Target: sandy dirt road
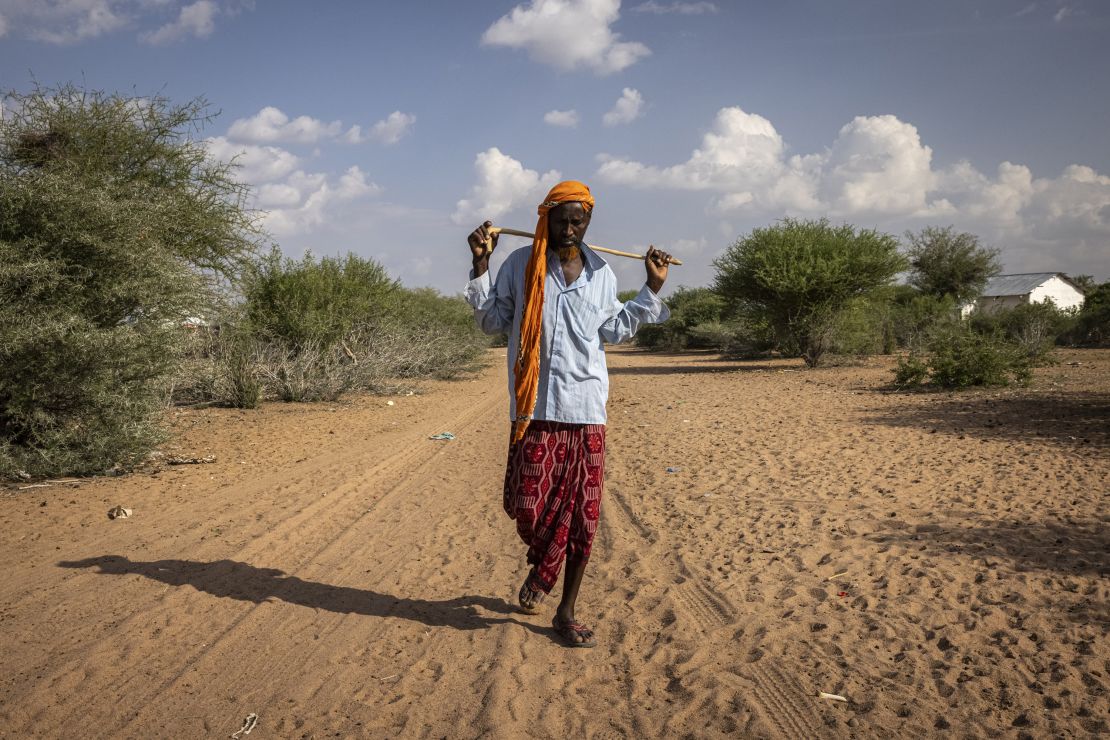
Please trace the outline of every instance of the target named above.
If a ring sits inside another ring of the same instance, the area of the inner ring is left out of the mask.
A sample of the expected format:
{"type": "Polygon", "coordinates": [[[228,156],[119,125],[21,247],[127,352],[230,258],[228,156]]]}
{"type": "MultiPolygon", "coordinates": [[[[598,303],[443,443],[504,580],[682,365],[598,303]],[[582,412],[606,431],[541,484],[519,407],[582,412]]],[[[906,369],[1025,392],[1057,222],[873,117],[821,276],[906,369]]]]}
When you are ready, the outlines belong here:
{"type": "Polygon", "coordinates": [[[503,358],[473,380],[429,385],[419,395],[327,405],[273,405],[256,412],[215,409],[176,412],[168,454],[216,455],[214,464],[166,467],[121,478],[0,492],[0,648],[0,737],[229,737],[252,711],[260,720],[251,737],[931,737],[1093,736],[1110,732],[1110,352],[1072,353],[1039,374],[1032,389],[953,394],[888,394],[889,362],[801,373],[796,362],[723,363],[705,355],[663,356],[620,350],[609,353],[612,381],[605,501],[578,614],[598,631],[598,648],[572,651],[555,642],[549,624],[552,603],[537,617],[518,613],[513,598],[524,574],[523,551],[499,505],[507,435],[503,358]],[[104,513],[117,503],[134,509],[133,518],[109,522],[104,513]],[[848,704],[818,698],[819,690],[846,696],[848,704]],[[452,442],[428,439],[443,430],[458,435],[452,442]]]}

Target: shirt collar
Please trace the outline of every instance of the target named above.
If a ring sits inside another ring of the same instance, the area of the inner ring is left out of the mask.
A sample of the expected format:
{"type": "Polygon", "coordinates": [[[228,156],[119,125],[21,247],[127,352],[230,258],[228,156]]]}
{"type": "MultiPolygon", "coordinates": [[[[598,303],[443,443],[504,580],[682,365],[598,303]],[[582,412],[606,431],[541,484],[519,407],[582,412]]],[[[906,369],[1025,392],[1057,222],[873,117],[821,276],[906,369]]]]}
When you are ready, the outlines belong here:
{"type": "MultiPolygon", "coordinates": [[[[594,274],[607,264],[601,257],[583,242],[580,246],[580,253],[584,262],[583,275],[588,282],[594,274]]],[[[563,283],[563,277],[561,268],[559,264],[558,253],[556,249],[548,249],[548,270],[551,275],[564,290],[569,290],[573,287],[563,283]]],[[[574,285],[582,286],[577,281],[574,285]]]]}
{"type": "Polygon", "coordinates": [[[584,262],[591,270],[595,271],[600,269],[607,264],[596,252],[585,243],[581,243],[581,251],[584,256],[584,262]]]}

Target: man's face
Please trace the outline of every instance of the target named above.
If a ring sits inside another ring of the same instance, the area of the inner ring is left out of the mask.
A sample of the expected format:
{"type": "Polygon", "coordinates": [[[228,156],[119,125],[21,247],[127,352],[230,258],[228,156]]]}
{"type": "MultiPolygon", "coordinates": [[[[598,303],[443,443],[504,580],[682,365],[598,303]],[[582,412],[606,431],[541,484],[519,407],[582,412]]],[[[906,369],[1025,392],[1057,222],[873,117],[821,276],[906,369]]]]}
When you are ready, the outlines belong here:
{"type": "Polygon", "coordinates": [[[579,247],[590,223],[590,214],[579,201],[559,204],[548,212],[548,243],[558,249],[565,249],[571,247],[579,247]]]}

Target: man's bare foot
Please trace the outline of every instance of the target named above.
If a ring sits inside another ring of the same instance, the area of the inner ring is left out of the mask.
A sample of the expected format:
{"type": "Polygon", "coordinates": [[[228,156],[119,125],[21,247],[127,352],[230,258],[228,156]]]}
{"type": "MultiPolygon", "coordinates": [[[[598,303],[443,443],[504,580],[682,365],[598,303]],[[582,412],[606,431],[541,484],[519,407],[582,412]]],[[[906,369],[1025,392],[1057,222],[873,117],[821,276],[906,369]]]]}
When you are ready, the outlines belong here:
{"type": "Polygon", "coordinates": [[[594,647],[596,643],[592,630],[584,625],[572,619],[565,619],[556,613],[552,623],[556,633],[566,647],[585,648],[594,647]]]}

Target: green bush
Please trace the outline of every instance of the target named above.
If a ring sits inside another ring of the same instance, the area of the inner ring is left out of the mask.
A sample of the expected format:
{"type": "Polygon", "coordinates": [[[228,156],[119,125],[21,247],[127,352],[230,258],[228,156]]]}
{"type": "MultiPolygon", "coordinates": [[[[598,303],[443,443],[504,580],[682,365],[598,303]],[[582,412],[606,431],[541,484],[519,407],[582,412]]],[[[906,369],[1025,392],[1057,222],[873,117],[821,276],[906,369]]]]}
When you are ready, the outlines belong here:
{"type": "MultiPolygon", "coordinates": [[[[738,315],[726,317],[725,300],[712,289],[681,287],[665,300],[671,311],[671,317],[661,324],[641,326],[635,338],[636,345],[648,349],[666,351],[681,351],[687,349],[712,349],[731,356],[745,356],[768,350],[773,344],[768,326],[757,317],[738,315]]],[[[617,297],[628,300],[638,291],[629,291],[617,297]]]]}
{"type": "Polygon", "coordinates": [[[479,368],[489,341],[475,324],[471,307],[460,297],[446,297],[431,289],[404,289],[377,262],[351,254],[341,258],[307,256],[300,260],[285,259],[275,249],[247,272],[242,309],[228,316],[221,326],[220,339],[208,349],[206,371],[215,378],[215,396],[235,406],[250,398],[255,377],[264,397],[290,401],[335,400],[351,390],[387,390],[393,380],[431,377],[449,379],[479,368]],[[255,370],[252,376],[243,357],[249,356],[255,370]]]}
{"type": "MultiPolygon", "coordinates": [[[[443,296],[431,288],[406,289],[384,324],[374,326],[380,339],[390,338],[395,344],[384,359],[394,358],[387,363],[389,375],[404,378],[431,377],[439,379],[453,379],[477,369],[484,361],[484,352],[490,345],[490,340],[476,325],[473,310],[461,296],[443,296]]],[[[378,348],[379,354],[384,350],[384,346],[378,348]]]]}
{"type": "Polygon", "coordinates": [[[1001,308],[985,311],[976,311],[970,318],[972,328],[982,334],[1000,334],[1019,345],[1031,359],[1038,362],[1046,358],[1058,339],[1073,332],[1077,324],[1078,312],[1059,309],[1050,301],[1023,304],[1010,308],[1001,308]]]}
{"type": "Polygon", "coordinates": [[[927,380],[929,373],[929,367],[926,361],[914,354],[900,357],[895,372],[895,386],[902,389],[920,386],[927,380]]]}
{"type": "Polygon", "coordinates": [[[687,342],[685,346],[692,347],[713,349],[723,352],[735,342],[738,327],[732,323],[727,323],[715,320],[699,323],[686,329],[687,342]]]}
{"type": "Polygon", "coordinates": [[[256,237],[250,213],[243,208],[244,190],[227,165],[209,161],[207,151],[194,135],[207,116],[201,100],[176,107],[162,98],[132,98],[66,87],[8,95],[0,125],[0,368],[0,478],[23,472],[32,475],[85,474],[130,467],[144,459],[163,434],[158,421],[185,343],[181,323],[209,311],[218,281],[234,276],[253,251],[256,237]]]}
{"type": "Polygon", "coordinates": [[[1075,327],[1065,337],[1069,343],[1087,345],[1103,345],[1110,344],[1110,281],[1090,288],[1085,297],[1085,301],[1078,314],[1075,327]]]}
{"type": "Polygon", "coordinates": [[[265,396],[264,365],[266,358],[266,347],[244,330],[245,325],[241,320],[241,310],[234,308],[221,313],[215,324],[198,327],[189,332],[184,357],[174,379],[171,401],[180,405],[209,404],[251,409],[258,407],[265,396]]]}
{"type": "Polygon", "coordinates": [[[332,345],[344,338],[355,326],[381,319],[394,308],[402,293],[400,283],[389,278],[384,268],[375,261],[349,254],[344,258],[325,257],[318,259],[309,254],[300,260],[286,258],[275,248],[246,272],[243,290],[246,320],[252,333],[261,341],[286,345],[294,351],[303,345],[332,345]]]}
{"type": "Polygon", "coordinates": [[[924,381],[927,372],[929,382],[940,387],[957,389],[974,386],[1006,386],[1012,383],[1024,384],[1029,381],[1035,361],[1022,346],[998,333],[986,334],[974,330],[965,321],[953,320],[933,330],[929,340],[927,360],[913,354],[900,360],[895,372],[895,385],[902,387],[917,385],[924,381]]]}
{"type": "Polygon", "coordinates": [[[234,408],[253,409],[258,408],[263,399],[264,385],[259,372],[260,364],[258,360],[259,354],[252,344],[245,342],[232,347],[224,358],[223,367],[227,391],[224,397],[225,404],[234,408]]]}
{"type": "Polygon", "coordinates": [[[929,364],[931,381],[944,388],[961,388],[971,386],[1005,386],[1013,382],[1024,384],[1030,379],[1033,362],[1022,347],[997,335],[988,335],[965,329],[956,330],[939,334],[932,340],[929,364]]]}
{"type": "Polygon", "coordinates": [[[890,323],[896,346],[918,352],[925,350],[931,334],[935,328],[953,320],[958,314],[958,308],[954,299],[950,297],[939,298],[931,295],[923,294],[908,286],[899,286],[895,291],[891,308],[890,323]]]}
{"type": "Polygon", "coordinates": [[[635,337],[637,345],[650,349],[669,351],[678,351],[689,348],[717,348],[708,337],[695,335],[691,331],[695,326],[721,323],[725,305],[723,299],[715,292],[707,288],[691,288],[683,286],[679,288],[665,300],[672,314],[665,323],[642,326],[635,337]]]}
{"type": "Polygon", "coordinates": [[[891,292],[886,289],[880,289],[868,295],[851,300],[838,314],[833,325],[829,342],[829,352],[839,355],[862,356],[893,352],[895,348],[892,321],[891,292]]]}

